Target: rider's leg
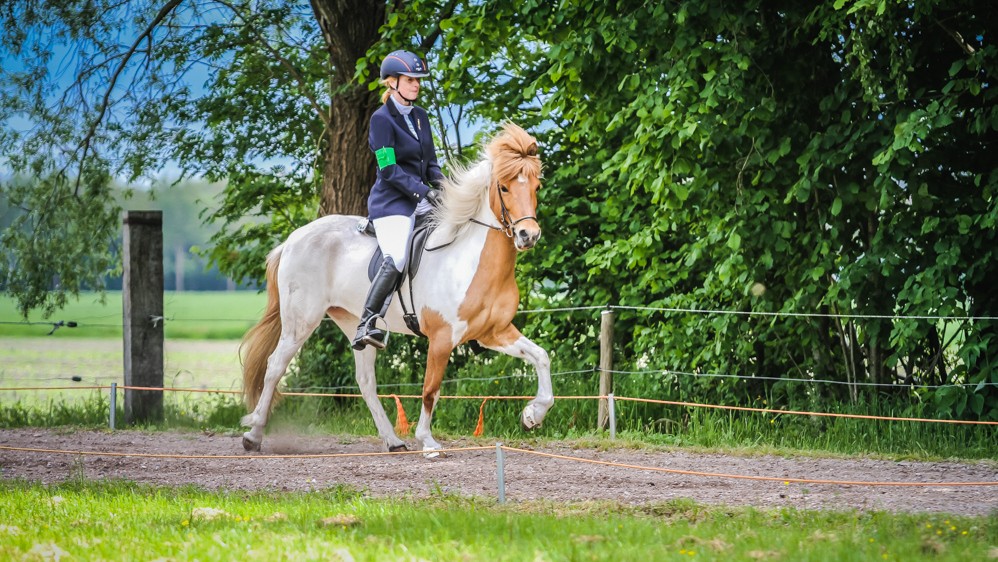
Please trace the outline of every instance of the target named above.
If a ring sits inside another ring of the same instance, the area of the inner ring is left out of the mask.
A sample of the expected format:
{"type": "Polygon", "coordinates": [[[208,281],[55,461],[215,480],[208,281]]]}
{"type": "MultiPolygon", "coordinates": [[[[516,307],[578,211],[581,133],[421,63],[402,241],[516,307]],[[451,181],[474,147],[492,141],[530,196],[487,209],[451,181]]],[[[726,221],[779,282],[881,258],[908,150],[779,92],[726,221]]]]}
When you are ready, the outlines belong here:
{"type": "Polygon", "coordinates": [[[379,244],[384,256],[384,260],[373,281],[367,297],[358,330],[353,342],[353,347],[358,350],[363,350],[368,344],[380,349],[385,347],[386,333],[376,326],[376,321],[386,313],[392,292],[397,288],[408,258],[408,244],[414,224],[414,216],[390,216],[373,220],[379,244]]]}

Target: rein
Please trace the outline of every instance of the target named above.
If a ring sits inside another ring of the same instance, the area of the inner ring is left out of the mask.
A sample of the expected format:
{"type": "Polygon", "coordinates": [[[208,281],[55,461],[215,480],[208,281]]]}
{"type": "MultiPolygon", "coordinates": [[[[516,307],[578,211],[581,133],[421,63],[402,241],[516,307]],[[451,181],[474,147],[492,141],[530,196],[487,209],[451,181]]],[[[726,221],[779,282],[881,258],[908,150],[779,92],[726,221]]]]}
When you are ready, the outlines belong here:
{"type": "Polygon", "coordinates": [[[502,195],[502,189],[507,187],[502,185],[497,178],[495,183],[497,187],[497,193],[500,200],[501,212],[500,220],[501,226],[497,226],[485,223],[473,218],[469,221],[503,233],[509,238],[513,238],[514,234],[514,227],[521,222],[528,220],[533,220],[539,223],[535,215],[527,215],[515,220],[513,220],[509,212],[502,195]]]}

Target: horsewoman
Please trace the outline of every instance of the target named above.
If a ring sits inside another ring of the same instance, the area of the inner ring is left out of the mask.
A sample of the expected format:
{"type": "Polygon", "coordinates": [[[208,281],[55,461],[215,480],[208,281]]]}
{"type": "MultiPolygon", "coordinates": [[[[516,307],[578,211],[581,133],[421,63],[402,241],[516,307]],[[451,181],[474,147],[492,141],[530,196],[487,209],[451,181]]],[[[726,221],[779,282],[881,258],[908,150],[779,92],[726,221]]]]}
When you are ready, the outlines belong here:
{"type": "Polygon", "coordinates": [[[440,195],[439,189],[443,176],[437,158],[427,112],[414,104],[420,91],[421,79],[429,75],[429,67],[418,55],[405,50],[397,50],[384,57],[380,71],[381,83],[387,88],[382,96],[382,105],[370,119],[369,145],[377,160],[377,177],[368,199],[369,218],[374,225],[378,244],[383,254],[383,260],[367,295],[364,308],[353,344],[353,349],[362,350],[368,345],[381,349],[385,347],[386,333],[375,324],[386,312],[392,292],[397,288],[408,260],[409,242],[414,228],[416,214],[428,211],[430,205],[436,206],[440,195]]]}

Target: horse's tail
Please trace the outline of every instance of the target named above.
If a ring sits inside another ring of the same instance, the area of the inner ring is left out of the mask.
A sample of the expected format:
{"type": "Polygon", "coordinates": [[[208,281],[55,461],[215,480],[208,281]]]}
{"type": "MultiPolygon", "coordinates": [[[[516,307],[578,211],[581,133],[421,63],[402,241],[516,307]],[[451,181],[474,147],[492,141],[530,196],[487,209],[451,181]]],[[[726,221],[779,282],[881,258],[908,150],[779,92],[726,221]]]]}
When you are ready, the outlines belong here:
{"type": "MultiPolygon", "coordinates": [[[[239,353],[243,369],[243,391],[246,405],[251,412],[256,407],[263,390],[268,360],[270,356],[275,350],[281,334],[280,306],[277,276],[283,245],[271,251],[267,258],[267,270],[266,275],[268,299],[266,309],[261,320],[246,333],[239,348],[239,353]]],[[[280,398],[280,394],[275,391],[273,404],[280,398]]]]}

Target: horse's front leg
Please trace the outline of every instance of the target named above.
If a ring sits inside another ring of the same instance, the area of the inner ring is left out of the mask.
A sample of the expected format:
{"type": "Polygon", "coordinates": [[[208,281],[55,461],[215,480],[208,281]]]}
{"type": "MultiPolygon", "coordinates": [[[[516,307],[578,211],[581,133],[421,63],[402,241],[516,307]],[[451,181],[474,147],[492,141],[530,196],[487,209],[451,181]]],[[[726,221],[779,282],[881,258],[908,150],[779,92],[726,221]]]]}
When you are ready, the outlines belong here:
{"type": "Polygon", "coordinates": [[[430,337],[427,362],[422,395],[422,403],[421,414],[416,428],[415,437],[421,443],[425,458],[434,458],[440,455],[437,451],[443,448],[433,437],[431,433],[432,414],[439,397],[439,392],[453,346],[449,337],[449,330],[446,330],[446,337],[430,337]]]}
{"type": "Polygon", "coordinates": [[[554,400],[550,372],[550,360],[547,352],[542,348],[522,335],[515,326],[511,325],[495,337],[480,340],[481,344],[489,348],[526,361],[535,368],[538,379],[538,390],[535,398],[528,403],[521,415],[521,426],[528,431],[541,425],[554,400]]]}

